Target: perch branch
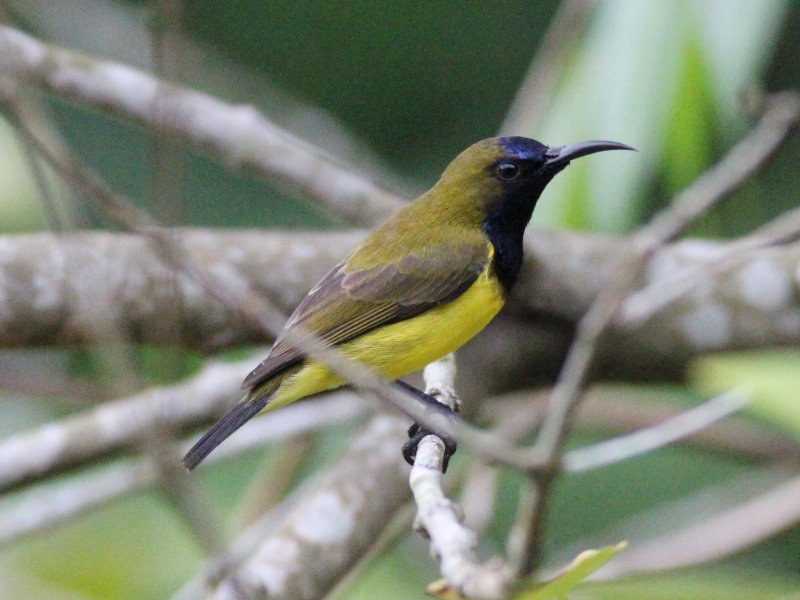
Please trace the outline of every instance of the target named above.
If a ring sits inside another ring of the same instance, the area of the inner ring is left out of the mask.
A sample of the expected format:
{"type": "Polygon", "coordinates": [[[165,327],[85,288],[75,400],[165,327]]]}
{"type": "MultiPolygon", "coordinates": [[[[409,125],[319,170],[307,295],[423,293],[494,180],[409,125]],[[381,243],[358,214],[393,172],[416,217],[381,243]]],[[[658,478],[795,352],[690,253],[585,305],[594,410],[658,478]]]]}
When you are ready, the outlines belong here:
{"type": "MultiPolygon", "coordinates": [[[[505,598],[512,573],[511,569],[497,557],[483,564],[479,562],[475,551],[478,540],[474,532],[464,526],[461,510],[444,492],[442,466],[445,445],[440,438],[434,435],[428,435],[419,443],[414,464],[410,472],[409,483],[417,505],[416,528],[431,539],[431,554],[439,561],[441,574],[447,581],[449,587],[470,598],[489,600],[505,598]]],[[[448,356],[427,366],[424,372],[427,393],[454,410],[459,403],[454,387],[456,367],[453,355],[448,356]]]]}

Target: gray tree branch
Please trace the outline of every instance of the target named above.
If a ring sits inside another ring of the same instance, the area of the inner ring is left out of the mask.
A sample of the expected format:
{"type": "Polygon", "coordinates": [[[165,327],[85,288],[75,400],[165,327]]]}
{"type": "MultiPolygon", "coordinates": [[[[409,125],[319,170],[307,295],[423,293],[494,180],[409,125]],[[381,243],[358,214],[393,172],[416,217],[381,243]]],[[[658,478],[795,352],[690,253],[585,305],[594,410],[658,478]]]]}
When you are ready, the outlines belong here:
{"type": "MultiPolygon", "coordinates": [[[[8,506],[0,505],[0,546],[4,546],[74,518],[127,495],[156,484],[160,474],[151,455],[116,461],[110,465],[54,483],[47,478],[69,467],[77,467],[80,463],[105,459],[113,448],[106,439],[76,439],[97,420],[97,413],[89,413],[19,434],[0,443],[0,456],[15,447],[19,450],[8,457],[17,460],[16,470],[6,461],[0,461],[4,476],[0,483],[0,490],[7,491],[23,481],[46,479],[45,486],[34,486],[24,491],[8,506]],[[84,449],[82,456],[69,450],[80,444],[84,449]],[[65,456],[58,452],[66,448],[65,456]]],[[[366,408],[362,400],[349,392],[340,392],[332,396],[294,405],[255,420],[211,455],[207,463],[213,463],[245,450],[266,444],[286,443],[290,439],[351,419],[366,408]]],[[[152,428],[162,426],[165,413],[145,397],[139,396],[127,401],[108,404],[104,410],[104,418],[112,422],[118,419],[116,429],[123,430],[131,413],[132,404],[138,402],[139,422],[148,424],[152,428]]],[[[220,413],[210,397],[192,398],[210,415],[220,413]]],[[[219,373],[219,377],[230,380],[231,388],[238,385],[237,368],[219,373]]],[[[187,451],[195,440],[195,436],[180,445],[181,453],[187,451]]],[[[193,421],[195,414],[180,411],[180,417],[193,421]]],[[[178,468],[176,456],[168,456],[174,468],[178,468]]],[[[142,427],[137,427],[135,433],[143,437],[142,427]]],[[[190,382],[184,389],[188,392],[194,389],[190,382]]],[[[208,378],[202,376],[198,383],[208,378]]]]}
{"type": "MultiPolygon", "coordinates": [[[[139,342],[212,349],[230,345],[263,341],[263,333],[215,300],[187,275],[177,274],[164,263],[146,239],[135,235],[104,233],[81,233],[72,235],[35,234],[0,238],[0,347],[20,347],[45,344],[70,345],[86,343],[84,324],[92,319],[98,305],[112,308],[115,324],[127,339],[139,342]],[[178,322],[179,327],[163,327],[166,321],[178,322]]],[[[236,270],[246,277],[255,291],[289,312],[318,278],[360,238],[361,233],[302,234],[177,230],[176,235],[194,256],[203,257],[210,271],[236,270]]]]}
{"type": "Polygon", "coordinates": [[[323,476],[318,485],[304,496],[279,525],[246,560],[213,586],[211,597],[216,600],[263,599],[277,600],[282,599],[301,600],[321,597],[342,578],[379,536],[393,515],[410,498],[406,483],[408,468],[397,450],[405,439],[407,424],[406,419],[380,414],[373,418],[351,442],[345,452],[323,476]]]}
{"type": "MultiPolygon", "coordinates": [[[[85,343],[83,324],[95,314],[98,303],[112,308],[116,326],[132,341],[163,345],[177,345],[208,350],[234,345],[265,342],[262,331],[204,293],[190,278],[168,269],[144,239],[129,234],[81,233],[69,235],[38,234],[0,237],[0,347],[10,348],[37,345],[75,345],[85,343]],[[163,327],[166,320],[177,322],[177,327],[163,327]]],[[[651,258],[638,285],[651,285],[684,269],[709,268],[709,279],[645,322],[621,323],[611,330],[611,342],[600,348],[600,359],[615,374],[653,378],[675,377],[691,357],[706,351],[796,344],[800,341],[799,244],[759,249],[733,257],[724,273],[713,272],[712,266],[726,256],[726,244],[688,240],[665,247],[651,258]]],[[[527,258],[520,283],[506,312],[516,322],[558,324],[554,339],[544,347],[537,346],[528,334],[503,336],[504,352],[516,353],[516,371],[530,367],[530,357],[541,361],[542,353],[561,353],[570,336],[570,329],[582,315],[627,247],[625,240],[566,233],[538,232],[529,238],[527,258]]],[[[362,237],[362,231],[305,233],[195,230],[175,230],[175,234],[193,255],[207,257],[208,269],[238,271],[258,294],[289,313],[315,281],[362,237]]],[[[475,343],[482,350],[500,343],[488,334],[475,343]]]]}
{"type": "Polygon", "coordinates": [[[239,382],[250,366],[247,361],[226,364],[213,361],[194,377],[179,384],[151,389],[135,395],[101,405],[94,409],[0,440],[0,492],[5,492],[45,475],[51,475],[61,470],[99,458],[124,447],[148,440],[154,430],[179,430],[221,414],[240,393],[239,382]]]}
{"type": "Polygon", "coordinates": [[[116,62],[107,61],[49,45],[10,27],[0,25],[0,75],[39,87],[56,96],[121,117],[168,134],[184,138],[195,147],[215,156],[231,168],[251,170],[316,202],[356,224],[365,225],[381,220],[400,205],[400,199],[361,176],[340,165],[317,149],[270,122],[251,106],[232,106],[208,95],[164,82],[146,73],[116,62]]]}

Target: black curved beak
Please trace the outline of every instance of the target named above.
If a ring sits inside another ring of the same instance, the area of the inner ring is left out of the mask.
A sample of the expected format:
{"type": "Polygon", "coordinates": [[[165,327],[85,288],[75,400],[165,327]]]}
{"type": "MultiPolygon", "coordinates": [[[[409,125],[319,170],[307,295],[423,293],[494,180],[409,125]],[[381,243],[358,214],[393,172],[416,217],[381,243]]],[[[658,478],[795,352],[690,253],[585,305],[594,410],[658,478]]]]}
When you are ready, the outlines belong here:
{"type": "Polygon", "coordinates": [[[569,145],[558,147],[551,147],[545,153],[546,159],[545,166],[556,166],[565,165],[574,159],[589,155],[595,153],[610,150],[627,150],[636,151],[636,149],[625,144],[611,141],[585,141],[569,145]]]}

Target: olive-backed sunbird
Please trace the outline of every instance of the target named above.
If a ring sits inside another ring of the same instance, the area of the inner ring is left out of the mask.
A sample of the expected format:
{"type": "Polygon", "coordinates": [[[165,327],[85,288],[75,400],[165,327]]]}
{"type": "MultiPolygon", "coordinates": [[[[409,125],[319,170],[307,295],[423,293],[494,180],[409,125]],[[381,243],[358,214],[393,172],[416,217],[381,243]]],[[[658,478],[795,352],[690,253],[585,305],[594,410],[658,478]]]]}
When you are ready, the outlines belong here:
{"type": "Polygon", "coordinates": [[[182,460],[187,469],[193,469],[220,443],[260,411],[273,409],[346,384],[345,380],[321,363],[307,358],[285,340],[287,330],[309,332],[327,344],[337,347],[344,355],[371,368],[392,382],[457,349],[482,330],[501,309],[519,274],[523,258],[523,234],[537,202],[547,184],[574,159],[601,151],[633,148],[616,142],[590,141],[554,148],[524,137],[501,137],[482,140],[467,148],[448,165],[438,182],[428,191],[402,208],[365,238],[344,260],[332,268],[313,288],[294,311],[268,355],[243,381],[244,398],[194,445],[182,460]]]}

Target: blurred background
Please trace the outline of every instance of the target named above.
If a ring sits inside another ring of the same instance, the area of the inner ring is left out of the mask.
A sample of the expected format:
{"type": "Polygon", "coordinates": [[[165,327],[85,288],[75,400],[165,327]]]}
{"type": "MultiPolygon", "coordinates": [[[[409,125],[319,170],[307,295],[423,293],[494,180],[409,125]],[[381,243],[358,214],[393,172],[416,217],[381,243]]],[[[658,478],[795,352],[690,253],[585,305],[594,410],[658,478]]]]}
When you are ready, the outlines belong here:
{"type": "MultiPolygon", "coordinates": [[[[430,186],[452,157],[474,141],[502,132],[529,136],[554,146],[584,139],[617,139],[640,149],[635,161],[604,155],[575,164],[549,188],[534,217],[533,226],[623,235],[633,230],[720,157],[748,130],[761,92],[800,87],[800,0],[612,0],[595,2],[348,2],[164,0],[8,0],[0,3],[0,18],[49,42],[144,69],[234,103],[252,104],[270,119],[390,189],[410,198],[430,186]]],[[[260,179],[228,171],[224,165],[118,120],[29,91],[46,115],[51,137],[63,140],[117,188],[170,224],[234,228],[341,228],[347,225],[309,202],[294,198],[260,179]]],[[[22,598],[166,598],[196,572],[204,552],[161,494],[141,492],[52,530],[0,548],[0,574],[22,598]]],[[[787,475],[734,455],[675,446],[598,472],[563,479],[549,516],[547,551],[555,563],[589,544],[613,543],[635,531],[657,531],[700,511],[712,512],[778,482],[787,475]]],[[[794,598],[800,583],[800,525],[710,565],[594,587],[575,598],[794,598]]],[[[101,360],[91,350],[0,351],[0,436],[74,412],[113,393],[101,360]],[[36,374],[38,391],[14,383],[27,372],[36,374]]],[[[754,415],[787,437],[800,440],[800,352],[760,353],[756,360],[700,366],[686,381],[625,386],[658,402],[690,405],[709,389],[723,389],[741,380],[768,394],[794,421],[754,415]]],[[[56,177],[45,173],[59,210],[47,209],[18,137],[0,116],[0,233],[96,227],[103,222],[56,177]]],[[[694,227],[691,236],[721,238],[742,235],[797,204],[800,181],[800,139],[796,135],[767,169],[694,227]]],[[[415,598],[437,574],[424,541],[412,534],[396,536],[339,594],[338,598],[415,598]]],[[[272,456],[253,452],[196,475],[218,519],[234,528],[252,478],[272,456]]],[[[193,372],[203,359],[194,353],[137,347],[135,368],[149,384],[169,382],[193,372]]],[[[497,513],[483,539],[482,553],[500,552],[515,509],[516,476],[504,473],[498,492],[497,513]]],[[[295,480],[317,467],[351,433],[345,427],[314,439],[295,480]]],[[[574,445],[600,438],[603,432],[585,431],[573,437],[574,445]]],[[[0,498],[0,507],[13,506],[22,496],[0,498]]]]}

